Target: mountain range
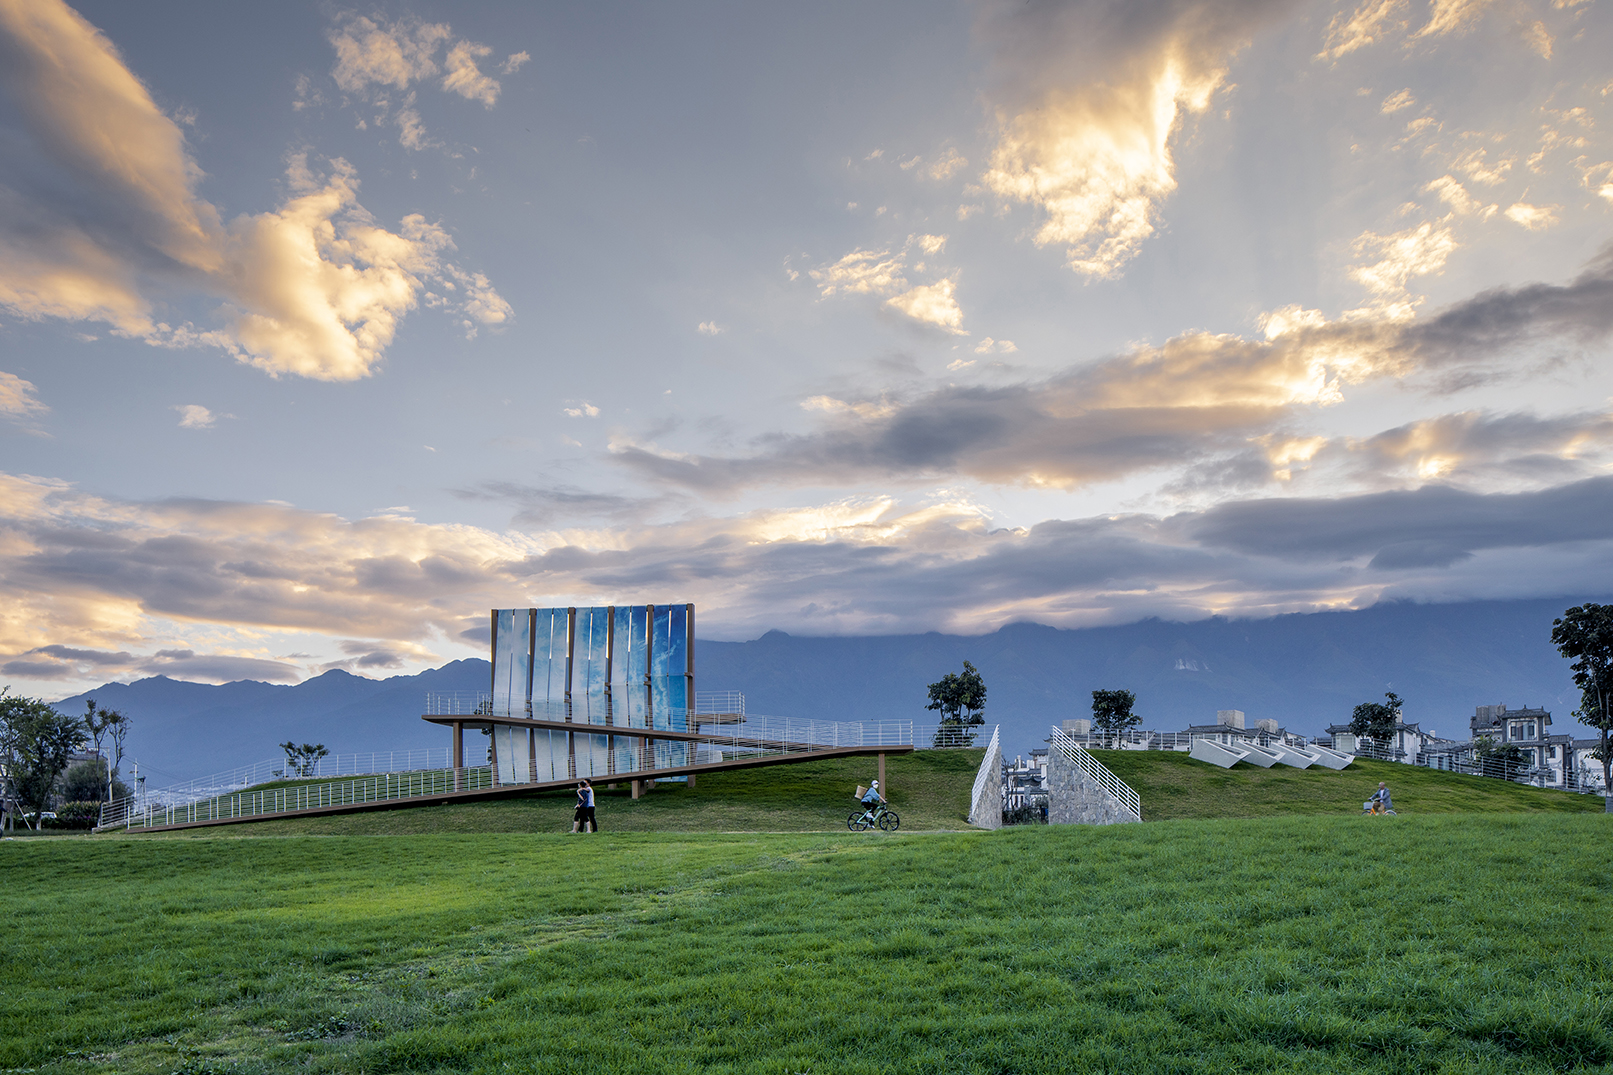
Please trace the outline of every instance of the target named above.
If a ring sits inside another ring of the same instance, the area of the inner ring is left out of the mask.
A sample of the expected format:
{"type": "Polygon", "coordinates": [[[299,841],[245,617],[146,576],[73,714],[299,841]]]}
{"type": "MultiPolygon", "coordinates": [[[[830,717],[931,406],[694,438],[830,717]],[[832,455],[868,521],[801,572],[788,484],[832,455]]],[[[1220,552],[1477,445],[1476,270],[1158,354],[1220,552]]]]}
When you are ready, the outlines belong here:
{"type": "MultiPolygon", "coordinates": [[[[969,660],[980,669],[988,688],[987,722],[1002,725],[1006,754],[1025,753],[1046,738],[1050,724],[1090,714],[1090,691],[1101,688],[1133,690],[1145,727],[1172,730],[1214,721],[1217,709],[1242,709],[1251,721],[1268,717],[1306,735],[1347,720],[1354,705],[1393,690],[1405,699],[1405,718],[1454,738],[1464,738],[1475,705],[1542,705],[1555,712],[1554,732],[1573,731],[1577,698],[1565,662],[1550,645],[1551,620],[1578,598],[1432,604],[1388,603],[1361,610],[1286,615],[1258,620],[1148,621],[1072,630],[1017,623],[982,636],[920,635],[801,637],[773,631],[748,642],[697,641],[696,667],[699,690],[742,690],[750,712],[846,721],[901,719],[932,726],[937,714],[926,711],[927,685],[969,660]]],[[[125,758],[138,759],[151,787],[276,757],[281,740],[322,742],[335,753],[447,747],[448,732],[420,720],[426,692],[487,690],[488,662],[466,658],[414,675],[374,680],[335,670],[288,687],[247,680],[211,686],[155,676],[128,684],[110,683],[58,703],[63,712],[79,712],[88,698],[127,714],[133,720],[125,758]]]]}

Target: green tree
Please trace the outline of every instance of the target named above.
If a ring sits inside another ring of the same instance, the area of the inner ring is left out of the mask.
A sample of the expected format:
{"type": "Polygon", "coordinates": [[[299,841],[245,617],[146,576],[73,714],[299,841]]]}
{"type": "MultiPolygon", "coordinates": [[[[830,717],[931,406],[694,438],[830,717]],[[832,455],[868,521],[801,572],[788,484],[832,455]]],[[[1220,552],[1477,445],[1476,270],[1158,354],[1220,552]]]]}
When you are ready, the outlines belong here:
{"type": "Polygon", "coordinates": [[[1369,739],[1386,750],[1391,749],[1403,706],[1403,700],[1393,692],[1385,692],[1385,703],[1369,702],[1359,704],[1354,708],[1349,726],[1350,732],[1359,738],[1369,739]]]}
{"type": "Polygon", "coordinates": [[[119,797],[113,794],[113,785],[118,775],[123,751],[123,744],[128,728],[128,719],[118,711],[100,708],[95,700],[89,699],[83,721],[96,754],[102,758],[108,758],[102,747],[103,741],[108,741],[112,749],[112,756],[104,765],[104,775],[101,792],[94,796],[72,801],[99,801],[119,797]]]}
{"type": "Polygon", "coordinates": [[[1132,712],[1135,701],[1135,694],[1128,690],[1093,690],[1092,696],[1093,727],[1106,737],[1116,736],[1128,729],[1138,725],[1143,721],[1140,716],[1132,712]]]}
{"type": "Polygon", "coordinates": [[[290,740],[279,745],[285,753],[287,764],[287,776],[305,778],[313,775],[319,760],[329,754],[329,750],[322,744],[312,744],[304,743],[299,746],[290,740]]]}
{"type": "Polygon", "coordinates": [[[1569,659],[1573,681],[1582,693],[1581,713],[1588,713],[1591,719],[1579,718],[1599,731],[1599,742],[1596,754],[1604,769],[1604,790],[1613,795],[1613,751],[1610,747],[1610,733],[1613,729],[1613,720],[1608,712],[1613,690],[1613,605],[1586,604],[1571,608],[1553,622],[1551,641],[1565,659],[1569,659]]]}
{"type": "Polygon", "coordinates": [[[11,695],[7,687],[0,692],[0,751],[0,764],[4,769],[9,799],[34,812],[34,828],[41,826],[40,815],[48,809],[57,780],[68,766],[71,757],[86,741],[86,731],[80,719],[59,713],[43,700],[11,695]]]}
{"type": "Polygon", "coordinates": [[[976,733],[969,729],[983,724],[986,699],[986,687],[978,671],[969,661],[964,660],[962,673],[947,673],[941,680],[928,685],[929,710],[940,710],[942,718],[934,736],[932,745],[938,748],[949,747],[967,747],[973,743],[976,733]]]}
{"type": "Polygon", "coordinates": [[[1528,760],[1523,750],[1515,744],[1500,741],[1490,736],[1480,736],[1474,742],[1475,759],[1479,765],[1481,775],[1510,780],[1514,778],[1528,766],[1528,760]]]}
{"type": "Polygon", "coordinates": [[[110,798],[123,798],[129,794],[129,789],[120,779],[108,783],[106,759],[93,758],[71,765],[62,776],[59,790],[61,799],[67,802],[89,802],[98,803],[106,801],[110,793],[110,798]]]}

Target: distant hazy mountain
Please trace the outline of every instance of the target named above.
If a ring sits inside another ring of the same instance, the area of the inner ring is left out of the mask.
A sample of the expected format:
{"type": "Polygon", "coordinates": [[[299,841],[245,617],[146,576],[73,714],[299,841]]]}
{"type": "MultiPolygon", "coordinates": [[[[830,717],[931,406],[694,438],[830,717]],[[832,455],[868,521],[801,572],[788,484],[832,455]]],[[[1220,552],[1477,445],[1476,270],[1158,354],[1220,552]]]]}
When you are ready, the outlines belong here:
{"type": "Polygon", "coordinates": [[[979,668],[988,687],[987,720],[1003,725],[1005,751],[1011,755],[1041,744],[1052,724],[1089,715],[1092,689],[1133,689],[1145,727],[1172,730],[1214,721],[1216,709],[1243,709],[1250,721],[1271,717],[1306,735],[1347,719],[1353,706],[1392,689],[1406,700],[1406,718],[1451,737],[1465,737],[1474,707],[1481,704],[1542,705],[1554,712],[1553,731],[1571,731],[1578,698],[1564,661],[1550,645],[1551,619],[1585,598],[1434,605],[1392,603],[1358,611],[1287,615],[1263,620],[1214,619],[1186,624],[1154,621],[1070,631],[1020,623],[980,637],[925,635],[805,638],[773,632],[749,643],[700,643],[696,675],[701,689],[741,689],[754,712],[856,720],[891,718],[933,722],[936,714],[925,712],[926,685],[968,659],[979,668]]]}
{"type": "MultiPolygon", "coordinates": [[[[1009,755],[1040,745],[1052,723],[1089,714],[1093,688],[1135,690],[1146,727],[1169,729],[1213,721],[1217,709],[1242,709],[1251,720],[1270,717],[1306,734],[1347,718],[1354,705],[1393,689],[1407,701],[1406,717],[1452,737],[1464,736],[1475,705],[1543,705],[1555,713],[1554,731],[1570,731],[1577,695],[1549,639],[1551,619],[1581,598],[1437,605],[1387,604],[1365,610],[1183,624],[1155,621],[1070,631],[1020,623],[984,636],[795,637],[777,631],[744,643],[700,641],[696,652],[699,690],[741,689],[752,712],[837,720],[904,719],[933,724],[936,715],[925,710],[926,685],[970,659],[989,685],[988,722],[1002,724],[1009,755]]],[[[157,677],[128,684],[110,684],[59,703],[63,711],[79,713],[88,697],[134,718],[127,755],[139,759],[154,786],[277,756],[276,744],[287,739],[324,742],[334,753],[447,746],[448,732],[419,720],[427,691],[486,690],[488,662],[464,659],[418,675],[372,680],[334,671],[291,687],[244,681],[214,687],[157,677]]]]}
{"type": "Polygon", "coordinates": [[[375,681],[335,670],[290,687],[246,680],[220,685],[196,684],[157,676],[126,684],[110,683],[56,704],[64,713],[81,714],[87,698],[126,714],[133,721],[125,750],[126,761],[138,758],[152,788],[280,756],[277,744],[289,740],[323,743],[334,753],[447,747],[448,732],[420,720],[427,692],[488,690],[490,675],[487,661],[462,659],[423,673],[375,681]]]}

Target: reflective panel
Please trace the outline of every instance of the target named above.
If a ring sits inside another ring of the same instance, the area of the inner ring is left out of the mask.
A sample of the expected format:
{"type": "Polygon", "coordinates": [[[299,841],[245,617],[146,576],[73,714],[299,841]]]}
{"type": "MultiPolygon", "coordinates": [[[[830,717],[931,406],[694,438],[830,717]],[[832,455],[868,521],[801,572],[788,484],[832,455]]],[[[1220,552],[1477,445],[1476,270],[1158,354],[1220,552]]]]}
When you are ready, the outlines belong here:
{"type": "Polygon", "coordinates": [[[607,670],[609,662],[610,610],[603,606],[576,609],[573,645],[573,672],[572,681],[573,719],[579,722],[595,724],[608,724],[607,670]]]}
{"type": "Polygon", "coordinates": [[[563,608],[535,609],[532,700],[538,708],[554,712],[556,707],[566,700],[566,681],[568,646],[568,610],[563,608]]]}
{"type": "Polygon", "coordinates": [[[492,700],[493,712],[502,715],[525,715],[531,664],[530,612],[526,609],[496,611],[494,618],[492,700]]]}
{"type": "Polygon", "coordinates": [[[526,729],[505,725],[496,725],[493,730],[492,744],[496,782],[501,785],[519,784],[527,782],[528,758],[526,729]]]}
{"type": "Polygon", "coordinates": [[[647,645],[648,627],[648,609],[644,606],[619,606],[615,609],[614,644],[611,662],[611,687],[613,702],[613,723],[619,726],[647,728],[648,706],[649,658],[647,645]]]}
{"type": "Polygon", "coordinates": [[[651,703],[655,728],[689,731],[688,710],[692,701],[689,688],[689,661],[688,610],[686,605],[656,606],[651,650],[651,703]]]}

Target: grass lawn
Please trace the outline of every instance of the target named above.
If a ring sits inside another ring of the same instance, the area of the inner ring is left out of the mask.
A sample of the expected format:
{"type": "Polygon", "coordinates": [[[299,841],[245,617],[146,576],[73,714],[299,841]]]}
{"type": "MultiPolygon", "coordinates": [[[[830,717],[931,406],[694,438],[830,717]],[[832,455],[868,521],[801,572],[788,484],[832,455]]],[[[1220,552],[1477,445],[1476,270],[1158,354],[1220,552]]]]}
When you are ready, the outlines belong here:
{"type": "MultiPolygon", "coordinates": [[[[0,843],[0,1069],[54,1072],[825,1072],[1606,1072],[1613,1060],[1613,817],[1542,814],[1186,820],[1103,828],[1034,826],[991,833],[812,834],[606,833],[592,837],[516,833],[273,839],[41,839],[0,843]]],[[[220,838],[263,830],[217,829],[220,838]]]]}
{"type": "MultiPolygon", "coordinates": [[[[596,815],[603,832],[783,832],[844,830],[847,817],[856,807],[855,786],[867,784],[878,775],[875,757],[840,759],[702,774],[694,791],[679,783],[663,783],[635,802],[626,783],[614,791],[596,784],[596,815]]],[[[576,794],[570,789],[513,799],[250,823],[251,835],[355,835],[494,832],[529,833],[569,833],[576,794]]],[[[934,750],[887,756],[887,777],[893,808],[900,814],[903,830],[966,829],[970,793],[983,750],[934,750]]],[[[173,836],[242,835],[249,827],[234,825],[176,831],[173,836]]]]}
{"type": "Polygon", "coordinates": [[[1092,753],[1139,793],[1145,821],[1186,818],[1247,818],[1304,815],[1357,815],[1380,781],[1388,782],[1397,812],[1403,815],[1461,812],[1530,812],[1601,813],[1606,808],[1602,796],[1528,787],[1496,779],[1431,770],[1397,763],[1357,759],[1347,769],[1334,771],[1319,767],[1303,770],[1277,765],[1266,770],[1242,761],[1228,770],[1191,759],[1186,753],[1106,750],[1092,753]]]}

